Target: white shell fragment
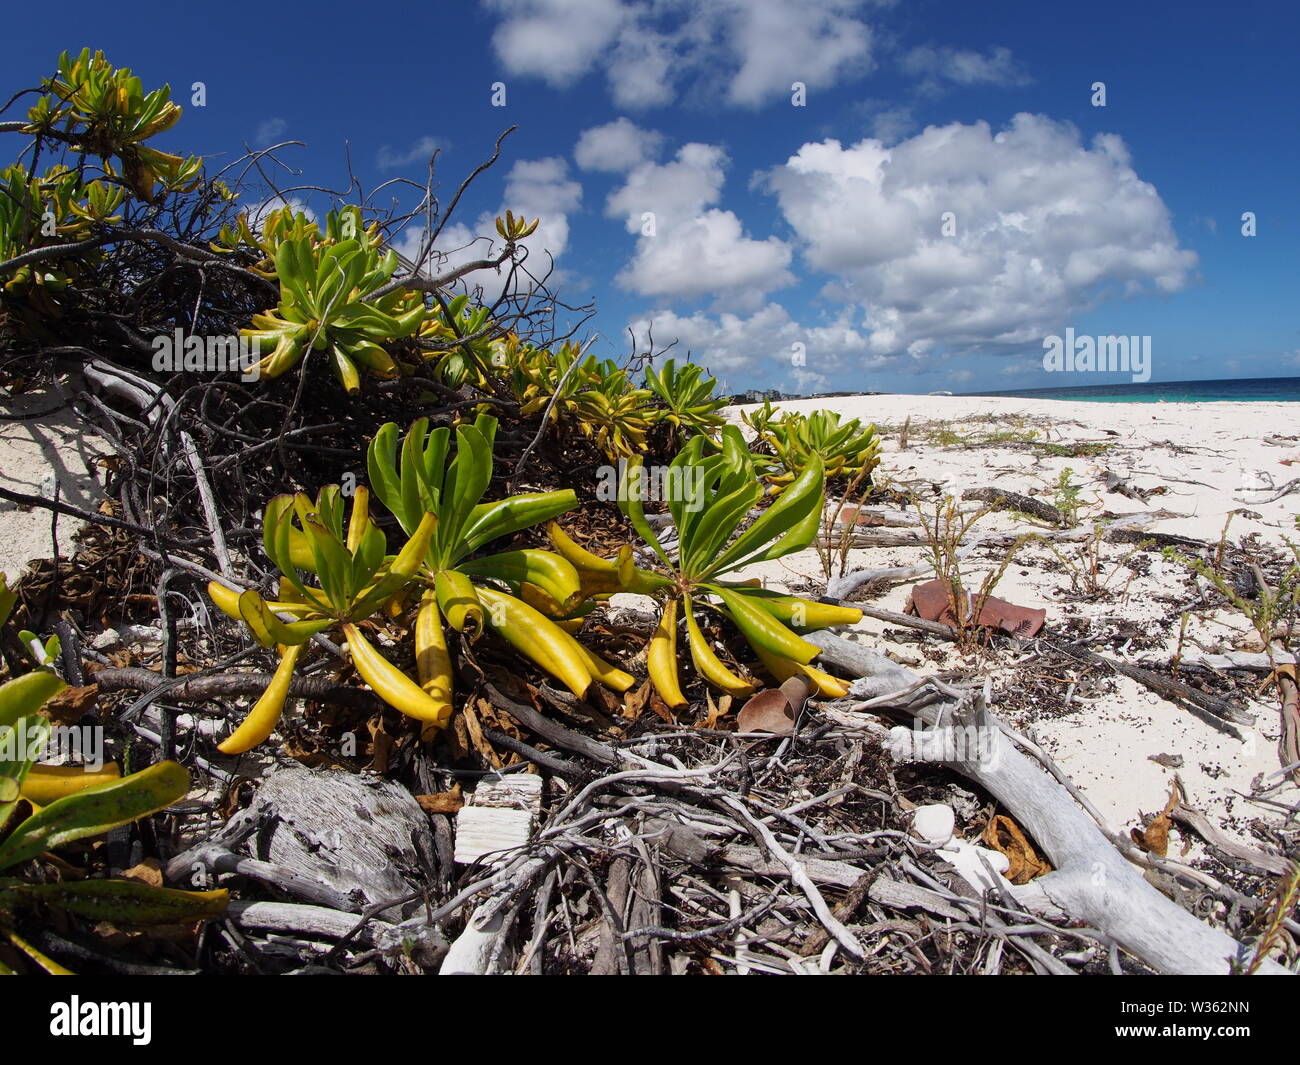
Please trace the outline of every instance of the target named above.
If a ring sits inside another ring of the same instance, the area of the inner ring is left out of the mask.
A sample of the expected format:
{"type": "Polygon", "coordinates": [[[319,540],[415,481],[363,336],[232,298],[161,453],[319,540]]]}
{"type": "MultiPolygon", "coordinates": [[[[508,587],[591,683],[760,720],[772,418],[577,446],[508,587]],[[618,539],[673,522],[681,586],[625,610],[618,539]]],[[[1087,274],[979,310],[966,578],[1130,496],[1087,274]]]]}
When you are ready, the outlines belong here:
{"type": "Polygon", "coordinates": [[[955,825],[955,814],[951,807],[944,804],[931,804],[918,807],[913,813],[912,831],[921,839],[934,846],[943,846],[953,837],[955,825]]]}

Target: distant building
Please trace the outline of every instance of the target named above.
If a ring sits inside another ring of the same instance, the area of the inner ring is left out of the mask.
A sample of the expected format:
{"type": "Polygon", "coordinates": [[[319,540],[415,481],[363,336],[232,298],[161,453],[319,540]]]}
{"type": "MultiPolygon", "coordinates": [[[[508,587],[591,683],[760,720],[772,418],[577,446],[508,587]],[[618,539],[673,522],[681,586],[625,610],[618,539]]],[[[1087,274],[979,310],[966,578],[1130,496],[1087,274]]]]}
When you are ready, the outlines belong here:
{"type": "Polygon", "coordinates": [[[750,389],[743,393],[738,393],[731,396],[731,403],[758,403],[766,401],[778,402],[787,399],[796,399],[802,397],[784,394],[775,389],[760,390],[750,389]]]}

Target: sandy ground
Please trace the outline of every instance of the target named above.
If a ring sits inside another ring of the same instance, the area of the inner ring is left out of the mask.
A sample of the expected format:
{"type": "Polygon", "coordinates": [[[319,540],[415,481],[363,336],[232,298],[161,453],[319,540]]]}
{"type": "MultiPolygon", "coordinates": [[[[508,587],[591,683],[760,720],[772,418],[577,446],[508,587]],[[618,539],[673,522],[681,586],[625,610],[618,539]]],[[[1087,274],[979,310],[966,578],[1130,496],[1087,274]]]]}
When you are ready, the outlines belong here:
{"type": "MultiPolygon", "coordinates": [[[[1299,474],[1300,439],[1266,445],[1265,436],[1300,436],[1300,406],[1286,403],[1136,404],[963,397],[864,396],[783,403],[796,410],[830,409],[877,424],[885,439],[876,484],[908,485],[935,498],[989,485],[1053,502],[1059,472],[1069,466],[1072,482],[1082,487],[1082,520],[1160,509],[1176,515],[1145,527],[1217,543],[1230,513],[1229,540],[1254,535],[1260,552],[1283,548],[1283,535],[1296,541],[1300,491],[1260,503],[1299,474]],[[1146,503],[1105,490],[1107,470],[1141,490],[1155,490],[1146,503]],[[900,451],[899,428],[910,417],[909,447],[900,451]]],[[[1276,810],[1243,797],[1258,776],[1277,774],[1280,716],[1273,690],[1262,691],[1248,703],[1257,725],[1242,730],[1244,742],[1224,735],[1136,682],[1113,674],[1097,680],[1075,671],[1024,692],[1026,666],[1015,665],[1016,655],[965,656],[927,636],[919,643],[883,623],[865,618],[853,634],[921,673],[954,668],[993,673],[997,692],[1020,689],[995,708],[1049,750],[1114,828],[1138,826],[1165,805],[1176,772],[1190,802],[1239,838],[1251,839],[1253,821],[1278,822],[1276,810]],[[1182,756],[1182,766],[1174,770],[1150,759],[1158,755],[1182,756]],[[1078,681],[1066,704],[1064,688],[1071,678],[1078,681]]],[[[1038,543],[1017,551],[994,593],[1017,604],[1048,609],[1046,634],[1120,634],[1099,651],[1119,660],[1167,662],[1177,646],[1181,613],[1190,608],[1185,647],[1189,651],[1252,648],[1250,626],[1236,609],[1198,609],[1196,580],[1181,563],[1122,544],[1103,544],[1099,576],[1107,586],[1100,595],[1076,595],[1068,567],[1038,543]]],[[[750,569],[772,586],[821,589],[827,576],[815,550],[750,569]]],[[[857,548],[848,554],[848,569],[877,569],[926,562],[925,548],[857,548]]],[[[1002,563],[1006,549],[978,549],[966,564],[969,588],[1002,563]]],[[[903,611],[914,580],[865,597],[878,607],[903,611]]],[[[982,518],[971,532],[1026,527],[1023,519],[999,511],[982,518]]],[[[1300,791],[1291,787],[1268,796],[1276,802],[1295,804],[1300,791]]],[[[1227,695],[1228,680],[1210,673],[1208,689],[1227,695]]],[[[1060,545],[1062,553],[1078,566],[1078,545],[1060,545]]]]}
{"type": "MultiPolygon", "coordinates": [[[[52,499],[57,483],[60,501],[92,511],[102,496],[97,485],[95,459],[106,452],[93,437],[83,436],[83,428],[69,411],[61,410],[26,420],[0,419],[0,485],[12,491],[52,499]]],[[[6,500],[0,500],[0,569],[13,583],[32,560],[53,557],[52,520],[49,511],[24,508],[6,500]]],[[[61,393],[41,391],[3,399],[2,413],[7,416],[48,411],[64,402],[61,393]]],[[[73,536],[82,523],[65,515],[57,521],[58,550],[63,557],[73,553],[73,536]]]]}

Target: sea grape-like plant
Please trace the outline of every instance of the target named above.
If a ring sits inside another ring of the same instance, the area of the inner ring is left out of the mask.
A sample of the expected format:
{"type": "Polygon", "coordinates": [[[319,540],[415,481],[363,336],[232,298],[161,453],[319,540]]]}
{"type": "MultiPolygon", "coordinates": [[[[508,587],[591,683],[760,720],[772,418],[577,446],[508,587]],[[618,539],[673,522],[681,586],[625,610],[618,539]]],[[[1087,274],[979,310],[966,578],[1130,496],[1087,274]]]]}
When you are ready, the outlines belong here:
{"type": "Polygon", "coordinates": [[[727,400],[716,394],[717,380],[712,377],[704,377],[704,368],[695,364],[687,364],[678,369],[675,359],[668,359],[661,368],[647,367],[645,373],[645,385],[662,406],[651,413],[650,417],[657,422],[666,423],[672,427],[670,442],[675,448],[682,433],[693,433],[713,438],[727,421],[719,412],[727,405],[727,400]]]}
{"type": "MultiPolygon", "coordinates": [[[[61,165],[53,166],[44,176],[34,177],[20,162],[0,171],[0,262],[47,244],[77,243],[92,235],[95,225],[121,220],[114,214],[126,196],[124,188],[98,179],[86,180],[80,174],[61,165]]],[[[3,280],[3,292],[14,296],[34,284],[55,292],[67,286],[74,273],[73,261],[64,260],[57,264],[23,264],[3,280]]],[[[93,257],[95,251],[81,252],[82,258],[93,257]]]]}
{"type": "Polygon", "coordinates": [[[489,628],[581,697],[594,680],[617,690],[627,690],[633,679],[588,651],[562,627],[561,621],[577,611],[584,597],[575,569],[561,557],[546,550],[524,549],[471,557],[491,542],[562,514],[578,504],[572,489],[515,495],[493,502],[482,502],[492,478],[496,418],[481,414],[473,423],[457,426],[455,456],[449,460],[452,432],[445,426],[429,431],[426,418],[414,422],[403,439],[399,456],[396,424],[382,426],[368,449],[368,476],[376,494],[409,533],[425,512],[437,517],[416,578],[423,586],[415,630],[417,671],[423,689],[450,703],[452,681],[444,625],[472,640],[489,628]]]}
{"type": "MultiPolygon", "coordinates": [[[[494,345],[501,342],[493,335],[495,331],[490,316],[490,308],[470,305],[468,294],[462,293],[444,306],[436,306],[429,311],[419,331],[422,353],[431,366],[434,377],[451,388],[458,389],[469,383],[479,387],[485,387],[491,374],[503,372],[505,365],[504,360],[497,360],[494,345]]],[[[510,337],[516,345],[518,338],[510,337]]]]}
{"type": "Polygon", "coordinates": [[[611,360],[594,361],[585,366],[584,387],[573,399],[577,429],[611,459],[626,457],[644,450],[649,423],[647,415],[647,402],[650,396],[650,390],[632,387],[628,370],[619,367],[611,360]]]}
{"type": "Polygon", "coordinates": [[[213,580],[208,593],[220,610],[243,623],[261,647],[278,647],[281,659],[270,683],[237,730],[218,747],[223,753],[240,754],[268,739],[282,712],[302,649],[313,636],[337,628],[346,636],[358,672],[380,698],[405,714],[439,728],[450,718],[450,707],[431,698],[380,656],[357,627],[411,584],[438,521],[433,514],[421,514],[406,545],[395,555],[387,554],[387,538],[370,517],[368,488],[357,486],[345,526],[344,501],[338,485],[323,487],[314,503],[305,494],[277,496],[268,503],[263,513],[263,547],[281,574],[279,600],[268,602],[254,590],[238,592],[213,580]]]}
{"type": "MultiPolygon", "coordinates": [[[[286,240],[309,239],[316,243],[322,242],[318,224],[305,213],[289,204],[269,211],[262,217],[255,233],[247,210],[240,212],[233,223],[221,225],[217,240],[209,245],[213,251],[230,254],[243,250],[257,255],[257,260],[249,266],[252,271],[269,280],[276,279],[275,259],[278,249],[286,240]]],[[[338,215],[332,212],[330,217],[333,221],[338,215]]],[[[349,212],[357,208],[347,208],[349,212]]]]}
{"type": "Polygon", "coordinates": [[[578,344],[567,342],[554,352],[526,344],[515,351],[512,363],[512,389],[525,417],[540,413],[551,405],[550,417],[554,423],[573,413],[572,398],[582,389],[596,362],[595,356],[584,356],[578,344]]]}
{"type": "Polygon", "coordinates": [[[725,576],[748,565],[779,558],[807,547],[818,531],[823,501],[823,470],[815,454],[787,490],[747,527],[737,533],[764,493],[738,427],[726,426],[720,434],[720,450],[707,455],[704,437],[694,436],[673,459],[665,482],[683,488],[669,494],[667,505],[679,537],[674,555],[666,550],[645,518],[642,485],[644,469],[641,455],[628,460],[620,490],[620,507],[660,562],[653,570],[635,567],[626,551],[619,560],[586,559],[589,580],[617,576],[622,588],[663,599],[663,611],[649,647],[648,664],[651,680],[665,702],[674,707],[686,704],[678,679],[676,648],[678,616],[684,620],[692,659],[698,674],[711,685],[734,695],[748,694],[754,687],[723,664],[707,640],[695,614],[697,607],[709,605],[733,622],[768,670],[780,680],[796,673],[809,677],[823,693],[841,695],[847,690],[844,683],[811,665],[820,650],[795,632],[857,622],[862,616],[859,610],[814,602],[765,590],[752,582],[725,580],[725,576]]]}
{"type": "Polygon", "coordinates": [[[766,441],[771,432],[773,426],[785,416],[785,411],[773,405],[770,399],[765,399],[761,406],[756,406],[753,410],[741,412],[741,421],[753,431],[754,437],[751,443],[751,447],[766,441]]]}
{"type": "Polygon", "coordinates": [[[864,426],[858,419],[843,421],[837,412],[821,410],[807,414],[787,410],[783,418],[768,421],[760,437],[772,447],[776,459],[759,460],[766,467],[765,476],[774,494],[783,491],[815,457],[821,462],[827,479],[844,476],[853,479],[865,477],[868,484],[871,472],[879,463],[880,440],[873,425],[864,426]]]}
{"type": "Polygon", "coordinates": [[[23,133],[56,137],[77,151],[100,157],[107,172],[113,173],[111,159],[116,158],[126,185],[145,202],[156,202],[159,182],[169,191],[191,189],[200,179],[202,160],[174,155],[146,146],[145,141],[171,128],[181,116],[181,108],[171,101],[168,85],[145,94],[141,81],[126,68],[114,68],[101,52],[84,49],[75,57],[66,52],[61,54],[55,76],[41,80],[42,95],[30,110],[23,133]]]}
{"type": "Polygon", "coordinates": [[[572,566],[552,551],[525,549],[472,557],[489,543],[565,512],[578,504],[573,490],[520,494],[492,502],[482,501],[492,479],[496,419],[485,415],[456,429],[454,455],[450,428],[429,429],[427,418],[414,422],[399,445],[395,422],[380,427],[366,455],[370,485],[356,487],[348,514],[339,486],[325,486],[314,502],[304,495],[275,497],[263,514],[263,549],[281,573],[278,600],[266,601],[256,590],[238,591],[213,580],[208,593],[220,610],[243,623],[259,645],[279,648],[280,662],[270,683],[237,730],[218,747],[225,754],[243,753],[268,738],[282,713],[301,652],[312,637],[335,629],[344,637],[357,672],[383,701],[424,724],[425,736],[448,724],[453,713],[452,668],[445,626],[474,639],[489,628],[581,696],[594,680],[617,690],[627,690],[633,679],[582,647],[566,630],[580,624],[586,595],[572,566]],[[383,609],[398,615],[413,594],[420,595],[415,627],[416,682],[384,658],[359,626],[383,609]],[[409,538],[395,555],[387,553],[387,538],[370,517],[371,489],[409,538]]]}
{"type": "Polygon", "coordinates": [[[427,311],[419,296],[400,290],[378,295],[397,269],[399,259],[391,249],[385,253],[363,235],[324,244],[307,235],[284,239],[275,250],[275,268],[280,287],[280,300],[276,309],[254,316],[250,327],[241,331],[242,336],[257,341],[261,350],[270,349],[256,365],[257,375],[275,379],[298,365],[309,351],[324,351],[339,382],[349,394],[360,390],[360,371],[385,379],[397,377],[400,371],[382,343],[416,335],[427,311]]]}
{"type": "MultiPolygon", "coordinates": [[[[148,92],[130,70],[114,68],[100,52],[62,53],[54,74],[42,79],[25,118],[3,125],[31,139],[16,163],[0,171],[0,296],[10,329],[44,342],[66,342],[58,322],[85,301],[98,302],[105,294],[97,287],[83,291],[78,283],[109,255],[115,254],[114,232],[129,208],[153,226],[163,212],[140,208],[140,203],[160,205],[165,194],[190,192],[202,183],[202,159],[163,152],[145,142],[172,127],[181,114],[167,86],[148,92]]],[[[206,204],[233,197],[222,181],[211,181],[201,197],[206,204]]]]}
{"type": "MultiPolygon", "coordinates": [[[[183,798],[190,788],[188,772],[170,760],[122,778],[89,786],[58,798],[39,810],[20,789],[32,762],[21,755],[16,758],[0,758],[0,936],[46,973],[66,975],[69,971],[28,942],[20,932],[18,918],[23,910],[48,906],[92,920],[127,926],[186,923],[222,915],[229,899],[225,889],[199,892],[174,890],[129,880],[103,879],[33,883],[11,874],[40,854],[76,840],[97,836],[159,811],[183,798]]],[[[9,729],[29,740],[44,719],[37,712],[53,686],[46,681],[40,690],[26,682],[31,673],[0,686],[0,734],[9,729]]],[[[14,971],[0,960],[0,975],[11,975],[14,971]]]]}
{"type": "MultiPolygon", "coordinates": [[[[171,890],[133,881],[107,880],[31,883],[9,873],[46,851],[75,840],[101,834],[169,806],[184,797],[189,787],[188,773],[174,762],[164,762],[123,778],[116,769],[84,772],[78,768],[41,766],[35,760],[50,734],[49,720],[40,713],[45,703],[67,685],[50,670],[41,668],[0,684],[0,936],[45,972],[60,974],[68,972],[30,943],[19,933],[18,916],[26,908],[50,906],[97,921],[122,925],[185,922],[221,915],[227,903],[227,891],[192,892],[171,890]]],[[[7,619],[16,599],[0,576],[0,625],[7,619]]],[[[0,976],[13,971],[0,960],[0,976]]]]}
{"type": "Polygon", "coordinates": [[[593,442],[612,460],[629,456],[643,450],[649,423],[648,401],[653,394],[647,389],[633,387],[629,372],[611,360],[597,360],[594,355],[582,355],[580,346],[566,342],[557,352],[527,346],[508,354],[512,360],[512,386],[523,416],[546,412],[550,424],[568,426],[593,442]]]}

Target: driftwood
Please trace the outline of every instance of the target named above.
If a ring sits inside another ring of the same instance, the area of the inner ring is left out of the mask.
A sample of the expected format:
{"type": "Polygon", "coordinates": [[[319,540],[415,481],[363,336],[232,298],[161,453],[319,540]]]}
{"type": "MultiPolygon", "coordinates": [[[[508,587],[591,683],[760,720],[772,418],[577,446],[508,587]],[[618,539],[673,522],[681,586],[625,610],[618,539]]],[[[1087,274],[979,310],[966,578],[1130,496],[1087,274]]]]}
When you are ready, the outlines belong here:
{"type": "Polygon", "coordinates": [[[982,487],[963,490],[961,498],[965,500],[972,500],[986,503],[995,509],[1019,511],[1058,526],[1064,526],[1067,522],[1065,515],[1056,507],[1041,500],[1022,494],[990,487],[982,487]]]}
{"type": "Polygon", "coordinates": [[[352,774],[310,770],[294,764],[274,769],[260,786],[251,805],[234,816],[211,839],[173,858],[165,868],[169,879],[193,883],[196,875],[234,873],[263,881],[292,895],[334,909],[357,913],[380,904],[379,917],[400,919],[406,912],[391,900],[420,896],[421,886],[434,880],[435,845],[427,816],[408,791],[390,782],[352,774]],[[237,851],[252,846],[256,855],[244,856],[237,851]]]}
{"type": "MultiPolygon", "coordinates": [[[[1053,864],[1054,871],[1035,880],[1035,885],[1064,913],[1099,930],[1143,962],[1164,973],[1226,975],[1233,965],[1249,961],[1249,951],[1226,934],[1205,924],[1154,888],[1125,858],[1069,793],[1013,745],[1005,726],[990,714],[984,694],[967,692],[964,697],[916,708],[914,714],[927,724],[943,723],[981,738],[952,758],[952,744],[939,743],[928,747],[924,738],[935,734],[896,728],[897,750],[904,756],[932,759],[973,780],[994,796],[1025,828],[1053,864]]],[[[820,647],[825,661],[865,678],[879,672],[879,656],[829,632],[810,633],[808,638],[820,647]]],[[[891,662],[889,678],[907,677],[912,688],[922,679],[891,662]]],[[[1260,973],[1287,974],[1283,966],[1267,960],[1259,968],[1260,973]]]]}
{"type": "MultiPolygon", "coordinates": [[[[867,570],[856,570],[837,578],[830,579],[827,590],[829,596],[847,598],[862,588],[870,588],[876,585],[894,584],[927,576],[935,570],[931,563],[922,563],[910,566],[895,567],[867,570]]],[[[971,552],[968,548],[958,553],[963,558],[971,552]]]]}
{"type": "Polygon", "coordinates": [[[1281,714],[1281,735],[1279,741],[1279,756],[1282,764],[1290,769],[1292,779],[1300,782],[1300,685],[1297,681],[1296,668],[1292,666],[1279,669],[1275,675],[1279,691],[1282,695],[1281,714]]]}
{"type": "Polygon", "coordinates": [[[1261,505],[1275,501],[1300,489],[1300,478],[1294,478],[1275,490],[1272,494],[1264,497],[1257,496],[1251,497],[1241,494],[1232,496],[1235,501],[1251,505],[1261,505]]]}
{"type": "Polygon", "coordinates": [[[1178,703],[1199,719],[1217,730],[1238,740],[1243,738],[1227,721],[1250,727],[1256,722],[1253,715],[1225,700],[1202,691],[1184,682],[1147,669],[1104,656],[1076,644],[1055,647],[1065,654],[1091,664],[1108,667],[1125,676],[1138,682],[1168,700],[1178,703]]]}
{"type": "MultiPolygon", "coordinates": [[[[865,616],[888,623],[910,628],[950,640],[957,640],[960,632],[954,627],[939,621],[933,621],[860,602],[845,602],[835,604],[855,607],[862,611],[865,616]]],[[[829,596],[823,601],[831,601],[829,596]]],[[[1012,642],[1019,644],[1019,640],[1012,642]]]]}
{"type": "MultiPolygon", "coordinates": [[[[1176,659],[1177,669],[1217,672],[1236,670],[1271,673],[1278,665],[1296,665],[1296,656],[1283,652],[1275,652],[1271,661],[1268,654],[1240,651],[1229,651],[1220,653],[1203,652],[1185,653],[1176,659]]],[[[1161,661],[1143,660],[1137,664],[1144,668],[1162,667],[1172,664],[1161,661]]]]}
{"type": "MultiPolygon", "coordinates": [[[[349,935],[356,926],[356,915],[325,907],[289,903],[235,900],[229,903],[225,916],[244,930],[317,939],[339,940],[349,935]]],[[[357,933],[357,938],[367,946],[371,943],[377,928],[371,924],[357,933]]]]}
{"type": "Polygon", "coordinates": [[[1286,876],[1290,870],[1290,862],[1282,856],[1266,852],[1239,842],[1214,826],[1203,813],[1179,801],[1170,811],[1171,818],[1188,826],[1204,839],[1210,846],[1231,857],[1254,867],[1265,874],[1273,876],[1286,876]]]}
{"type": "MultiPolygon", "coordinates": [[[[152,670],[137,667],[102,668],[91,675],[91,679],[101,692],[129,691],[150,692],[162,685],[168,685],[165,695],[168,700],[182,702],[200,702],[238,696],[260,696],[271,681],[273,675],[260,673],[236,673],[173,678],[166,678],[152,670]]],[[[319,676],[295,675],[290,684],[289,697],[329,703],[371,713],[379,712],[385,706],[373,693],[341,684],[319,676]]]]}

